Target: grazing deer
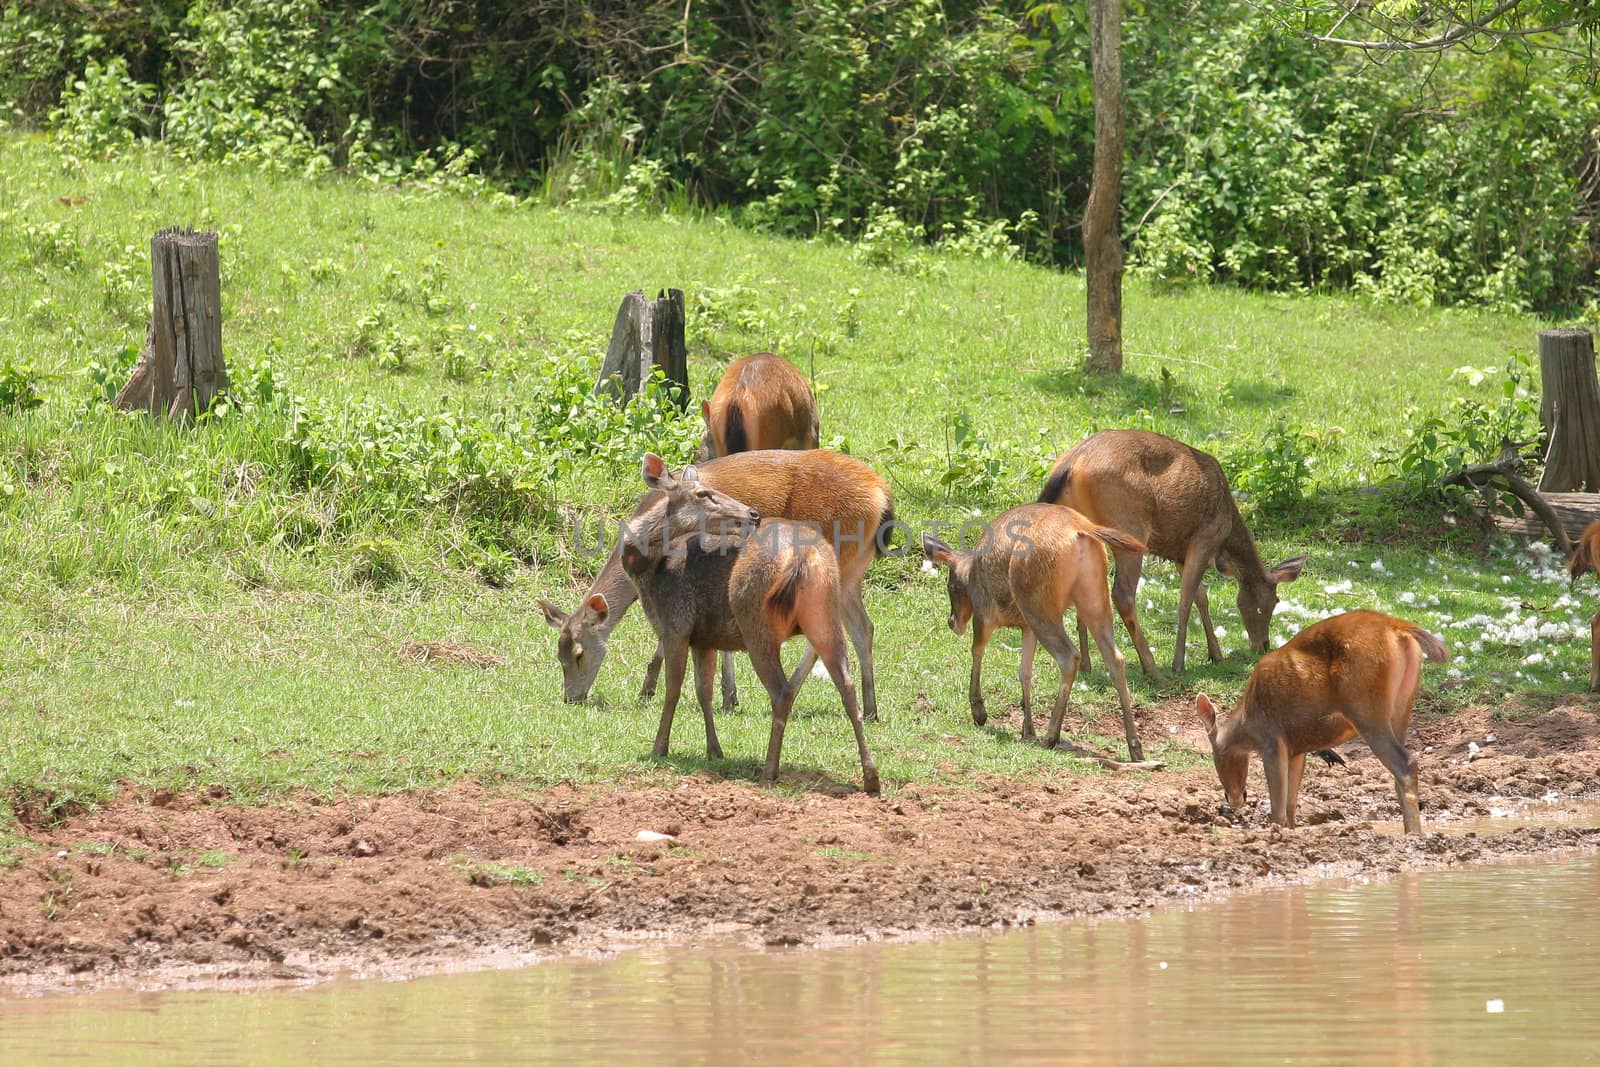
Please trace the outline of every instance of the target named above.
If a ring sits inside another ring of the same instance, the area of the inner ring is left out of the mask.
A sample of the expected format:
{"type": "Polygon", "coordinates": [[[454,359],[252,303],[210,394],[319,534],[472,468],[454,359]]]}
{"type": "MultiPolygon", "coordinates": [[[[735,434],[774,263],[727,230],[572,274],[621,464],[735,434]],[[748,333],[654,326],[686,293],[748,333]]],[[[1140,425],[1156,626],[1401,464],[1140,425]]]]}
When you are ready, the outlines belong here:
{"type": "Polygon", "coordinates": [[[1143,671],[1154,672],[1155,662],[1136,617],[1136,599],[1145,551],[1171,561],[1182,569],[1173,671],[1184,671],[1190,605],[1197,605],[1211,660],[1220,661],[1221,651],[1212,625],[1203,577],[1210,564],[1239,583],[1237,602],[1251,648],[1258,653],[1267,651],[1271,618],[1278,601],[1277,585],[1297,579],[1307,558],[1303,554],[1266,569],[1235,504],[1220,465],[1214,457],[1168,437],[1143,430],[1107,430],[1092,435],[1059,458],[1038,500],[1075,508],[1093,522],[1123,530],[1147,547],[1137,550],[1114,547],[1116,570],[1112,597],[1134,643],[1143,671]]]}
{"type": "Polygon", "coordinates": [[[665,756],[688,657],[693,653],[697,695],[705,721],[708,758],[722,758],[711,709],[711,682],[717,650],[746,650],[772,701],[772,726],[761,783],[768,786],[776,781],[785,726],[803,675],[791,680],[783,673],[780,646],[791,637],[802,634],[826,667],[842,699],[857,741],[866,792],[879,793],[879,777],[868,748],[845,653],[840,579],[836,558],[816,526],[780,519],[763,521],[761,513],[700,481],[694,466],[672,476],[659,456],[647,454],[642,462],[644,481],[654,492],[622,545],[622,564],[660,641],[666,666],[664,706],[652,753],[665,756]]]}
{"type": "Polygon", "coordinates": [[[1253,752],[1262,758],[1269,791],[1272,823],[1293,828],[1306,753],[1340,744],[1359,734],[1394,777],[1405,833],[1421,834],[1417,763],[1404,745],[1424,661],[1445,662],[1449,655],[1439,638],[1414,624],[1375,611],[1352,611],[1315,623],[1258,661],[1241,697],[1231,713],[1221,713],[1203,693],[1196,698],[1196,710],[1211,740],[1214,762],[1229,805],[1242,814],[1249,758],[1253,752]]]}
{"type": "Polygon", "coordinates": [[[758,353],[732,361],[710,399],[701,404],[706,428],[698,460],[702,461],[741,452],[771,449],[802,450],[817,448],[819,437],[817,405],[809,382],[791,363],[774,353],[758,353]]]}
{"type": "MultiPolygon", "coordinates": [[[[1587,572],[1600,572],[1600,519],[1589,524],[1582,533],[1568,568],[1572,583],[1587,572]]],[[[1600,691],[1600,613],[1596,613],[1591,622],[1591,675],[1589,687],[1591,691],[1600,691]]]]}
{"type": "MultiPolygon", "coordinates": [[[[808,522],[821,531],[837,556],[845,623],[858,657],[864,710],[867,719],[877,718],[872,646],[874,629],[863,602],[862,584],[867,568],[876,557],[894,521],[892,496],[884,480],[864,462],[835,452],[766,450],[732,455],[697,466],[701,482],[755,508],[764,518],[786,518],[808,522]]],[[[560,631],[557,647],[567,702],[585,701],[606,657],[610,633],[637,597],[623,567],[619,542],[592,583],[578,609],[568,614],[549,601],[540,601],[545,620],[560,631]]],[[[662,661],[659,647],[647,670],[641,697],[652,697],[662,661]]],[[[816,660],[809,649],[795,673],[803,678],[816,660]]],[[[655,503],[648,493],[628,522],[633,523],[655,503]]],[[[732,695],[724,678],[724,704],[732,704],[732,695]]]]}
{"type": "Polygon", "coordinates": [[[987,718],[981,685],[982,660],[996,628],[1021,627],[1023,637],[1019,678],[1022,691],[1023,739],[1035,739],[1031,713],[1033,655],[1041,643],[1060,668],[1060,681],[1044,746],[1056,748],[1080,659],[1061,622],[1066,609],[1076,606],[1080,629],[1086,627],[1100,648],[1118,692],[1130,758],[1136,762],[1144,759],[1133,716],[1123,659],[1113,640],[1111,610],[1107,592],[1107,562],[1103,545],[1130,552],[1141,552],[1144,545],[1121,531],[1095,525],[1073,510],[1045,504],[1028,504],[1002,513],[986,530],[981,542],[972,551],[958,552],[930,534],[923,537],[923,552],[934,562],[946,567],[951,611],[948,624],[960,636],[972,622],[973,638],[969,696],[974,723],[983,725],[987,718]]]}

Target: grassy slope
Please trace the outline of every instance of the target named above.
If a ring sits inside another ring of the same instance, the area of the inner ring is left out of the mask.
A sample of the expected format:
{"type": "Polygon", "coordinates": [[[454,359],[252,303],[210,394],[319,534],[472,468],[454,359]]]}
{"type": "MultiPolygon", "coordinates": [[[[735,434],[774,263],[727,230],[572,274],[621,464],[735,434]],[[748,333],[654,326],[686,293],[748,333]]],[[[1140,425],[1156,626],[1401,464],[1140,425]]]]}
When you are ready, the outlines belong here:
{"type": "MultiPolygon", "coordinates": [[[[149,233],[174,222],[223,230],[225,340],[235,370],[267,357],[290,390],[336,410],[354,397],[487,413],[536,389],[545,352],[600,351],[622,291],[674,284],[690,294],[691,377],[705,384],[733,354],[773,347],[816,369],[825,436],[878,464],[896,487],[900,517],[913,524],[991,512],[1035,496],[1041,461],[1098,427],[1146,425],[1223,452],[1278,418],[1342,433],[1318,470],[1322,519],[1263,539],[1265,555],[1310,549],[1311,564],[1276,632],[1350,606],[1393,608],[1407,591],[1439,606],[1397,608],[1434,626],[1480,613],[1501,617],[1511,596],[1576,634],[1586,629],[1555,582],[1499,573],[1517,564],[1434,543],[1341,543],[1327,534],[1351,487],[1374,478],[1373,452],[1392,437],[1405,404],[1442,405],[1453,366],[1502,364],[1507,352],[1532,348],[1533,321],[1374,307],[1341,298],[1259,296],[1214,289],[1162,295],[1132,284],[1126,300],[1129,376],[1108,386],[1080,379],[1082,279],[1014,264],[893,253],[879,266],[846,247],[769,240],[714,222],[572,213],[184,165],[156,155],[85,164],[61,160],[45,141],[0,138],[0,361],[30,362],[50,376],[43,409],[0,419],[0,448],[19,491],[0,503],[0,558],[10,590],[0,608],[0,786],[59,800],[103,793],[119,780],[166,786],[216,783],[245,795],[299,786],[328,791],[402,788],[463,775],[532,783],[652,772],[647,750],[657,709],[631,697],[651,643],[642,616],[621,626],[593,707],[562,706],[551,638],[534,606],[539,595],[574,601],[568,558],[548,549],[505,590],[488,589],[439,549],[449,538],[426,522],[398,531],[409,579],[377,592],[341,579],[339,552],[288,552],[269,541],[284,501],[246,501],[212,525],[234,522],[223,553],[185,553],[189,528],[132,490],[134,475],[252,452],[248,421],[187,436],[84,410],[82,368],[142,335],[149,233]],[[356,320],[380,308],[422,342],[408,370],[398,374],[348,354],[356,320]],[[954,420],[964,413],[1001,465],[992,484],[947,495],[941,484],[954,420]],[[507,658],[491,670],[418,664],[394,654],[409,639],[458,641],[507,658]],[[451,381],[435,354],[442,339],[470,337],[476,371],[451,381]],[[1159,376],[1166,367],[1183,414],[1168,415],[1159,376]]],[[[1013,742],[1015,720],[979,732],[966,720],[966,646],[943,629],[943,587],[906,561],[878,566],[868,601],[878,625],[882,723],[869,735],[887,781],[982,769],[1023,774],[1063,766],[1064,759],[1013,742]]],[[[1588,654],[1579,641],[1556,645],[1538,666],[1520,662],[1540,645],[1493,642],[1459,660],[1458,699],[1516,690],[1576,689],[1588,654]]],[[[837,698],[823,682],[803,693],[784,763],[852,781],[858,773],[837,698]]],[[[617,509],[636,494],[631,466],[585,463],[556,488],[561,500],[617,509]]],[[[721,727],[734,773],[752,774],[766,742],[765,700],[744,668],[745,706],[721,727]]],[[[1192,669],[1185,685],[1230,694],[1249,672],[1229,591],[1220,592],[1226,662],[1192,669]]],[[[1142,599],[1159,660],[1170,659],[1176,573],[1157,563],[1142,599]]],[[[1116,734],[1115,697],[1098,666],[1079,693],[1103,739],[1116,734]]],[[[1015,700],[1014,651],[990,651],[990,709],[1015,700]]],[[[698,714],[679,715],[674,764],[701,767],[698,714]]],[[[1135,673],[1135,699],[1147,703],[1185,690],[1174,680],[1135,673]]],[[[1482,626],[1443,631],[1460,653],[1482,626]]]]}

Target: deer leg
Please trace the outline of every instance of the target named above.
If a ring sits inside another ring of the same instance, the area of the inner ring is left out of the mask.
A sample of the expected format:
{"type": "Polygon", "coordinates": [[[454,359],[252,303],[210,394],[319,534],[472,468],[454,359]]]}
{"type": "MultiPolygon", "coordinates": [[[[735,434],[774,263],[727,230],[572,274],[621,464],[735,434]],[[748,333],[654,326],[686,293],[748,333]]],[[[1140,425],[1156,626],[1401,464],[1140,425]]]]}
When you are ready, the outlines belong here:
{"type": "Polygon", "coordinates": [[[811,671],[817,660],[816,653],[807,642],[803,653],[795,669],[788,676],[788,686],[798,694],[805,681],[809,676],[811,671]]]}
{"type": "Polygon", "coordinates": [[[1031,712],[1033,662],[1037,645],[1037,640],[1031,628],[1024,627],[1018,674],[1021,691],[1022,711],[1022,739],[1027,740],[1034,740],[1035,736],[1031,712]]]}
{"type": "Polygon", "coordinates": [[[1089,654],[1090,637],[1086,626],[1080,614],[1077,623],[1077,644],[1080,655],[1080,669],[1085,671],[1089,669],[1091,661],[1089,654]]]}
{"type": "Polygon", "coordinates": [[[778,642],[766,628],[757,628],[757,633],[746,633],[747,649],[756,673],[769,695],[772,717],[768,748],[760,782],[765,787],[776,783],[785,728],[796,697],[797,688],[785,677],[778,642]]]}
{"type": "Polygon", "coordinates": [[[1067,635],[1060,618],[1051,619],[1038,617],[1024,605],[1023,610],[1024,619],[1035,634],[1038,641],[1052,657],[1060,670],[1060,683],[1052,709],[1050,722],[1044,742],[1045,748],[1055,748],[1059,740],[1064,717],[1070,698],[1070,694],[1078,669],[1080,657],[1071,640],[1067,635]]]}
{"type": "Polygon", "coordinates": [[[1397,736],[1386,730],[1364,738],[1379,759],[1395,778],[1396,797],[1401,811],[1404,833],[1409,834],[1422,834],[1418,786],[1419,776],[1417,762],[1397,736]]]}
{"type": "Polygon", "coordinates": [[[705,724],[708,759],[722,759],[723,755],[716,733],[712,707],[712,697],[713,677],[716,671],[717,653],[714,648],[692,648],[691,653],[693,661],[697,699],[701,708],[705,724]]]}
{"type": "Polygon", "coordinates": [[[868,748],[864,730],[862,712],[857,703],[855,687],[849,673],[849,667],[842,638],[836,630],[821,639],[820,656],[841,698],[855,736],[862,768],[864,792],[877,796],[880,792],[879,774],[868,748]]]}
{"type": "Polygon", "coordinates": [[[1207,642],[1208,654],[1212,662],[1220,662],[1222,658],[1222,652],[1212,622],[1209,612],[1209,600],[1203,580],[1197,587],[1195,597],[1195,603],[1198,609],[1202,628],[1207,642]]]}
{"type": "Polygon", "coordinates": [[[1592,621],[1591,628],[1591,670],[1590,691],[1600,691],[1600,613],[1596,613],[1592,621]]]}
{"type": "Polygon", "coordinates": [[[729,711],[737,707],[738,702],[734,666],[733,652],[723,652],[721,660],[721,687],[722,707],[723,711],[729,711]]]}
{"type": "Polygon", "coordinates": [[[981,683],[982,661],[994,629],[975,616],[971,622],[973,635],[971,672],[969,682],[969,702],[974,723],[980,727],[986,724],[987,718],[981,683]]]}
{"type": "MultiPolygon", "coordinates": [[[[1090,628],[1112,680],[1117,688],[1130,760],[1134,762],[1142,762],[1144,758],[1133,714],[1131,695],[1127,687],[1125,659],[1115,645],[1112,624],[1109,613],[1101,613],[1090,628]]],[[[1079,608],[1080,628],[1083,627],[1084,610],[1081,604],[1079,608]]]]}
{"type": "Polygon", "coordinates": [[[1184,672],[1187,635],[1190,611],[1210,560],[1212,553],[1196,543],[1190,549],[1182,566],[1177,621],[1177,634],[1173,665],[1174,673],[1184,672]]]}
{"type": "Polygon", "coordinates": [[[864,716],[869,722],[878,720],[873,653],[874,627],[865,609],[861,585],[857,583],[847,589],[841,589],[841,603],[843,620],[860,663],[861,691],[864,716]]]}
{"type": "MultiPolygon", "coordinates": [[[[1114,551],[1116,565],[1112,593],[1113,603],[1129,634],[1144,672],[1149,675],[1156,671],[1156,665],[1145,635],[1137,620],[1136,611],[1137,591],[1141,578],[1143,558],[1141,553],[1114,551]]],[[[1082,637],[1082,627],[1080,622],[1080,641],[1082,637]]]]}
{"type": "Polygon", "coordinates": [[[1302,753],[1289,758],[1286,798],[1287,827],[1295,828],[1298,796],[1301,786],[1306,758],[1306,754],[1302,753]]]}
{"type": "Polygon", "coordinates": [[[662,714],[652,752],[655,757],[663,757],[667,754],[674,714],[681,692],[689,651],[688,643],[682,640],[662,649],[664,663],[666,670],[666,686],[662,714]]]}
{"type": "Polygon", "coordinates": [[[1288,789],[1289,761],[1285,744],[1279,740],[1263,745],[1260,752],[1267,782],[1270,802],[1270,823],[1282,826],[1291,826],[1286,798],[1288,789]]]}
{"type": "Polygon", "coordinates": [[[639,695],[641,700],[651,699],[655,694],[664,656],[661,643],[658,642],[647,667],[644,680],[639,695]]]}

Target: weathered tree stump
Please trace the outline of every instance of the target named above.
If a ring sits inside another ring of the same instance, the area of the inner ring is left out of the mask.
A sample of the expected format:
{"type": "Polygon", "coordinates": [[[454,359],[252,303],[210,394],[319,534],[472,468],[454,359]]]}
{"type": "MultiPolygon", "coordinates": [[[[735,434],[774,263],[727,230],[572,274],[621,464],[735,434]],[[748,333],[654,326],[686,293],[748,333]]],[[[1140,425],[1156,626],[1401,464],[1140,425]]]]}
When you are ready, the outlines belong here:
{"type": "Polygon", "coordinates": [[[680,407],[688,403],[687,351],[685,337],[684,293],[680,290],[668,289],[651,302],[639,289],[628,293],[621,303],[596,388],[597,392],[605,391],[624,401],[638,394],[650,380],[653,368],[660,365],[666,380],[674,386],[673,394],[680,407]]]}
{"type": "Polygon", "coordinates": [[[216,395],[228,385],[221,343],[220,277],[217,233],[171,228],[158,231],[152,239],[153,305],[145,346],[131,376],[113,403],[123,410],[141,410],[187,424],[209,409],[216,395]]]}
{"type": "Polygon", "coordinates": [[[1593,336],[1587,329],[1547,329],[1538,335],[1542,385],[1541,421],[1550,441],[1538,490],[1545,492],[1600,491],[1600,384],[1597,380],[1593,336]]]}

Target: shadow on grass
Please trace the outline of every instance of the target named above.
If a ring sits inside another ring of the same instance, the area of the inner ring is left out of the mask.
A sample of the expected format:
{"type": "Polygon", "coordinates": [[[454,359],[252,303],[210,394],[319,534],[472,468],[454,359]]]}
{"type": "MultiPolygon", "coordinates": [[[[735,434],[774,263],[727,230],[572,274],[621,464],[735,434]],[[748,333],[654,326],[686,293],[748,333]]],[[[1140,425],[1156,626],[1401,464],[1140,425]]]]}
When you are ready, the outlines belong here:
{"type": "Polygon", "coordinates": [[[1223,385],[1222,394],[1227,401],[1233,404],[1257,407],[1283,404],[1294,398],[1298,393],[1293,387],[1281,382],[1264,379],[1249,380],[1234,378],[1223,385]]]}
{"type": "MultiPolygon", "coordinates": [[[[699,755],[669,753],[666,757],[650,759],[657,765],[664,765],[681,774],[701,774],[714,778],[758,783],[764,766],[764,761],[748,757],[709,759],[703,753],[699,755]]],[[[862,792],[860,781],[840,781],[815,768],[799,767],[785,761],[781,764],[775,789],[840,797],[862,792]]]]}

